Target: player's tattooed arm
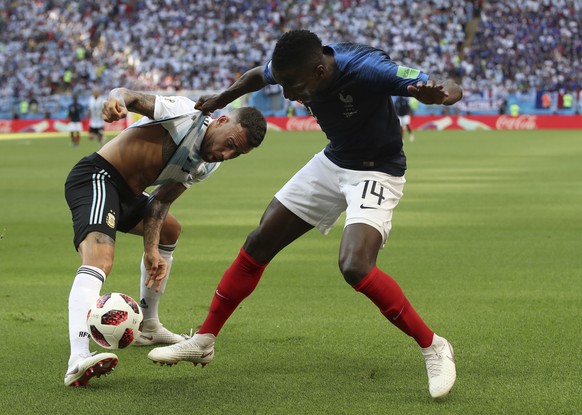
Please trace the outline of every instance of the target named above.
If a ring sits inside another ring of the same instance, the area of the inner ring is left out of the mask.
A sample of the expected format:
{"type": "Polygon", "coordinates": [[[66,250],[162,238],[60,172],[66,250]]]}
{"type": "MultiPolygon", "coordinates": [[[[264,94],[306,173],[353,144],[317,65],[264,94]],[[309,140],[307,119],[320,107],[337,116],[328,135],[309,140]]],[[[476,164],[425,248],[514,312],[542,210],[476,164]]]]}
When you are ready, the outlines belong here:
{"type": "Polygon", "coordinates": [[[452,105],[461,99],[463,95],[462,88],[457,84],[453,80],[449,79],[442,81],[431,78],[426,82],[420,81],[414,85],[409,85],[407,88],[408,92],[419,101],[427,105],[437,104],[442,105],[452,105]]]}
{"type": "Polygon", "coordinates": [[[156,291],[159,291],[162,281],[165,277],[167,270],[167,263],[161,258],[158,248],[162,226],[171,205],[186,189],[181,183],[168,183],[157,187],[154,190],[146,208],[143,222],[144,244],[144,264],[148,272],[148,276],[146,280],[146,287],[151,288],[155,285],[156,291]]]}
{"type": "Polygon", "coordinates": [[[110,122],[116,121],[125,118],[128,112],[132,112],[140,114],[149,118],[153,118],[155,105],[155,95],[147,94],[125,88],[116,88],[110,91],[107,101],[104,103],[102,111],[102,117],[105,121],[110,122]]]}
{"type": "Polygon", "coordinates": [[[156,187],[153,191],[150,199],[146,208],[143,222],[144,230],[144,247],[146,250],[151,249],[157,249],[159,242],[161,228],[173,201],[177,199],[186,189],[181,183],[168,183],[156,187]]]}

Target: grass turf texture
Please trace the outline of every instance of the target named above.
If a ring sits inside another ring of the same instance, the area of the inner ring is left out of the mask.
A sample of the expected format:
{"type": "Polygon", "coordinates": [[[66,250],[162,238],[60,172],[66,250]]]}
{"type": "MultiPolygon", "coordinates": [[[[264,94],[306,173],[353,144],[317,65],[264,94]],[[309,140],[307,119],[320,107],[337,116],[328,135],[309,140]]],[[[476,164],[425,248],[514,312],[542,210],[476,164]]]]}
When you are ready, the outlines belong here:
{"type": "MultiPolygon", "coordinates": [[[[79,260],[72,244],[72,225],[63,194],[64,178],[76,161],[96,148],[84,136],[80,148],[70,149],[67,137],[9,140],[0,140],[0,277],[2,285],[0,304],[0,407],[3,414],[139,413],[266,414],[571,414],[582,412],[580,389],[581,358],[582,228],[580,217],[582,202],[582,135],[578,132],[417,132],[414,143],[406,143],[409,165],[404,197],[395,213],[390,241],[377,260],[382,269],[394,276],[428,325],[453,343],[457,358],[458,382],[447,399],[433,403],[428,394],[424,363],[416,344],[389,324],[368,300],[345,285],[336,265],[341,223],[325,238],[314,230],[281,253],[269,266],[259,286],[227,323],[217,342],[215,361],[204,369],[185,363],[172,367],[155,366],[145,358],[150,348],[131,348],[117,352],[121,362],[112,377],[92,380],[88,389],[64,388],[63,379],[68,356],[67,297],[79,260]]],[[[326,142],[320,133],[270,133],[262,148],[225,165],[209,180],[195,186],[181,197],[171,209],[184,226],[168,288],[159,308],[166,327],[182,333],[201,324],[219,279],[278,188],[326,142]]],[[[141,238],[119,233],[114,268],[101,293],[119,291],[139,298],[138,269],[142,248],[141,238]]]]}

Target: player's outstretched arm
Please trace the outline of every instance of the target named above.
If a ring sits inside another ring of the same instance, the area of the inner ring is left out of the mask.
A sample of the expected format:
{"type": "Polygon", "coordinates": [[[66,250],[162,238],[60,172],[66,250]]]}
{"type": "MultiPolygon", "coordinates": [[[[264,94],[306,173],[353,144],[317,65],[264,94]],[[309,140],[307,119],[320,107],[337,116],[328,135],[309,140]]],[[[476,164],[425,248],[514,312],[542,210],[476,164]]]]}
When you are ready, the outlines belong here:
{"type": "Polygon", "coordinates": [[[158,186],[152,193],[152,197],[148,203],[144,216],[143,223],[144,255],[144,264],[148,273],[146,281],[146,287],[151,288],[155,285],[156,292],[160,290],[161,284],[167,273],[167,264],[159,254],[158,247],[160,240],[160,234],[162,226],[171,205],[186,189],[181,183],[169,183],[158,186]]]}
{"type": "Polygon", "coordinates": [[[268,84],[265,80],[263,74],[263,66],[258,66],[246,72],[228,88],[222,92],[218,94],[201,96],[198,100],[194,108],[208,115],[214,111],[223,108],[231,102],[245,94],[260,90],[268,84]]]}
{"type": "Polygon", "coordinates": [[[431,105],[435,104],[442,105],[452,105],[461,99],[463,95],[462,88],[452,80],[448,79],[444,81],[437,81],[433,79],[429,79],[426,83],[420,81],[415,85],[409,85],[407,88],[408,92],[419,101],[427,105],[431,105]]]}
{"type": "Polygon", "coordinates": [[[128,88],[116,88],[110,91],[108,99],[104,103],[102,111],[102,118],[107,122],[117,121],[126,117],[129,111],[140,114],[153,119],[155,104],[155,96],[127,89],[128,88]]]}

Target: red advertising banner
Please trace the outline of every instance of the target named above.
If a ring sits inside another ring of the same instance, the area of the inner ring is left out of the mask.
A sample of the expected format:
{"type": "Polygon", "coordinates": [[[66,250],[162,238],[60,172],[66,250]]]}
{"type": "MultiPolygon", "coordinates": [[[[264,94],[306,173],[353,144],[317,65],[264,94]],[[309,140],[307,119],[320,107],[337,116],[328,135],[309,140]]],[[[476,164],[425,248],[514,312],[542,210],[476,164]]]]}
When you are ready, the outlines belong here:
{"type": "MultiPolygon", "coordinates": [[[[0,120],[0,133],[19,133],[52,132],[69,132],[69,127],[68,120],[58,119],[47,119],[25,120],[19,119],[17,120],[0,120]]],[[[125,119],[112,123],[105,123],[105,131],[121,131],[127,127],[127,122],[125,119]]],[[[88,132],[88,120],[83,120],[83,130],[88,132]]]]}
{"type": "MultiPolygon", "coordinates": [[[[496,116],[478,116],[445,115],[441,116],[412,116],[411,125],[414,130],[524,130],[567,129],[582,129],[582,115],[522,115],[514,117],[508,115],[496,116]]],[[[36,120],[0,120],[0,133],[65,132],[69,132],[68,120],[59,119],[38,119],[36,120]]],[[[302,117],[267,117],[269,129],[279,131],[317,131],[321,130],[315,118],[308,116],[302,117]]],[[[105,131],[120,131],[127,127],[129,121],[125,119],[114,123],[105,123],[105,131]]],[[[83,122],[83,130],[88,132],[88,119],[83,122]]]]}
{"type": "Polygon", "coordinates": [[[462,116],[424,116],[412,117],[411,124],[412,128],[418,130],[524,130],[568,129],[582,129],[582,116],[578,115],[527,115],[511,116],[507,115],[495,116],[462,116]]]}
{"type": "MultiPolygon", "coordinates": [[[[411,125],[414,130],[520,130],[553,129],[582,129],[582,115],[522,115],[514,117],[508,115],[496,116],[451,116],[412,116],[411,125]]],[[[313,117],[307,116],[305,117],[267,117],[268,126],[274,130],[293,130],[316,131],[321,129],[313,117]]]]}

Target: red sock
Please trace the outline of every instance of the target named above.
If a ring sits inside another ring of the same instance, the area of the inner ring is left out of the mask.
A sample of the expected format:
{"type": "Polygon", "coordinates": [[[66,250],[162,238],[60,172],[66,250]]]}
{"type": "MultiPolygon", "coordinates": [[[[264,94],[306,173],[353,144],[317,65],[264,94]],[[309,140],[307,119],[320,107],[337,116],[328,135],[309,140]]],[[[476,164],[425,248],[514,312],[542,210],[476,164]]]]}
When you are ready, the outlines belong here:
{"type": "Polygon", "coordinates": [[[430,330],[411,305],[396,281],[377,267],[374,267],[360,282],[353,287],[355,290],[364,294],[379,308],[381,312],[388,320],[402,331],[414,338],[421,348],[429,347],[432,343],[434,332],[430,330]]]}
{"type": "Polygon", "coordinates": [[[269,264],[260,264],[251,257],[241,248],[239,254],[230,267],[225,272],[217,288],[210,306],[209,312],[204,322],[197,333],[211,333],[217,336],[222,327],[240,303],[253,292],[257,285],[265,268],[269,264]]]}

